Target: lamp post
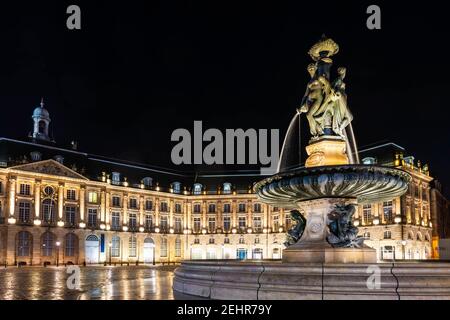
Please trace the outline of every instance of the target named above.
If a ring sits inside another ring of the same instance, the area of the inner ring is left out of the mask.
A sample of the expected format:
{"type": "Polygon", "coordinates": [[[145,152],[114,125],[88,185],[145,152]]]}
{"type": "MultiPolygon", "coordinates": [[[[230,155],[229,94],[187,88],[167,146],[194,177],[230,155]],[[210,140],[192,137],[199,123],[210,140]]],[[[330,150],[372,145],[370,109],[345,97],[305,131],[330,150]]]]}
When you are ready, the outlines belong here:
{"type": "Polygon", "coordinates": [[[406,258],[406,254],[405,250],[407,249],[405,249],[407,242],[406,240],[402,240],[401,242],[402,246],[403,258],[404,261],[406,258]]]}
{"type": "Polygon", "coordinates": [[[59,252],[60,242],[58,241],[56,241],[57,252],[56,255],[56,266],[59,267],[59,252]]]}

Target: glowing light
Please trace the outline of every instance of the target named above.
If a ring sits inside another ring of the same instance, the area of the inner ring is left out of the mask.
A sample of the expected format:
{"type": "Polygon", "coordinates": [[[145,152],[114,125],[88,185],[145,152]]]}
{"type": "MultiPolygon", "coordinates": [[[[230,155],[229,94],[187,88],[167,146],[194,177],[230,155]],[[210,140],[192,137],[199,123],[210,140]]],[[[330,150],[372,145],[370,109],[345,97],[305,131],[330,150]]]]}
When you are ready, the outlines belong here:
{"type": "Polygon", "coordinates": [[[106,225],[106,229],[108,232],[111,228],[109,224],[106,225]]]}
{"type": "Polygon", "coordinates": [[[40,226],[41,224],[41,220],[37,218],[38,219],[34,219],[33,224],[37,226],[40,226]]]}
{"type": "Polygon", "coordinates": [[[55,243],[57,247],[59,247],[61,243],[59,241],[55,241],[57,242],[55,243]]]}
{"type": "Polygon", "coordinates": [[[237,229],[235,228],[233,228],[232,231],[233,234],[236,234],[237,233],[237,229]]]}
{"type": "Polygon", "coordinates": [[[80,222],[79,225],[80,228],[84,229],[86,226],[87,225],[83,222],[80,222]]]}
{"type": "Polygon", "coordinates": [[[140,228],[139,226],[139,231],[142,232],[146,231],[145,230],[145,229],[142,225],[140,228]]]}
{"type": "Polygon", "coordinates": [[[252,233],[252,229],[250,228],[248,228],[247,231],[247,233],[250,233],[248,234],[252,233]]]}
{"type": "Polygon", "coordinates": [[[379,218],[374,218],[373,220],[373,224],[376,225],[378,225],[380,222],[379,218]]]}
{"type": "Polygon", "coordinates": [[[395,224],[396,223],[400,223],[401,221],[401,217],[400,216],[396,216],[394,219],[395,224]]]}
{"type": "Polygon", "coordinates": [[[126,232],[128,231],[128,226],[123,226],[122,229],[125,233],[126,232]]]}
{"type": "Polygon", "coordinates": [[[357,219],[355,220],[354,220],[353,224],[355,227],[359,226],[360,223],[358,219],[357,219]]]}
{"type": "Polygon", "coordinates": [[[100,228],[101,230],[105,230],[106,228],[106,226],[103,222],[101,225],[100,223],[100,228]]]}
{"type": "Polygon", "coordinates": [[[11,224],[15,224],[16,223],[16,219],[12,216],[8,218],[8,223],[11,224]]]}
{"type": "Polygon", "coordinates": [[[206,229],[202,229],[202,234],[206,234],[207,232],[207,230],[206,229]]]}
{"type": "Polygon", "coordinates": [[[278,232],[281,232],[279,233],[283,232],[283,227],[279,227],[278,232]]]}
{"type": "Polygon", "coordinates": [[[174,229],[172,228],[171,227],[169,231],[172,235],[174,233],[174,229]]]}
{"type": "Polygon", "coordinates": [[[156,233],[159,233],[160,232],[160,228],[158,227],[156,227],[155,230],[156,233]]]}
{"type": "Polygon", "coordinates": [[[57,222],[57,226],[60,227],[64,227],[64,221],[60,220],[57,222]]]}

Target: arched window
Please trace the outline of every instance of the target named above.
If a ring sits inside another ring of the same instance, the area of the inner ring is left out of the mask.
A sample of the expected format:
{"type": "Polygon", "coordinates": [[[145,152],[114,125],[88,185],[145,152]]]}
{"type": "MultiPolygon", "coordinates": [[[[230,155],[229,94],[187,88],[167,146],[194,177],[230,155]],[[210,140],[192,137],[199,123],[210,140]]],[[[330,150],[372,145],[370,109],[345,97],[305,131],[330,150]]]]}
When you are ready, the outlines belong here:
{"type": "Polygon", "coordinates": [[[54,222],[55,210],[55,205],[54,201],[48,198],[42,201],[42,218],[45,223],[50,223],[54,222]]]}
{"type": "Polygon", "coordinates": [[[41,120],[42,121],[39,121],[38,125],[38,129],[39,133],[40,133],[44,134],[45,132],[46,125],[45,121],[41,120]]]}
{"type": "Polygon", "coordinates": [[[161,240],[160,256],[163,257],[167,257],[167,238],[163,237],[161,240]]]}
{"type": "Polygon", "coordinates": [[[363,158],[362,161],[363,164],[368,165],[376,164],[377,160],[376,162],[376,158],[372,157],[365,157],[367,158],[363,158]]]}
{"type": "Polygon", "coordinates": [[[151,187],[152,185],[153,179],[150,177],[144,177],[142,180],[143,183],[145,187],[151,187]]]}
{"type": "Polygon", "coordinates": [[[22,231],[18,233],[17,246],[17,255],[20,257],[31,256],[32,240],[32,236],[30,232],[24,231],[22,231]]]}
{"type": "Polygon", "coordinates": [[[408,235],[408,240],[413,240],[414,237],[413,232],[409,232],[408,235]]]}
{"type": "Polygon", "coordinates": [[[419,231],[416,236],[416,240],[418,241],[422,241],[422,235],[419,231]]]}
{"type": "Polygon", "coordinates": [[[175,241],[175,257],[181,257],[181,239],[179,238],[178,237],[175,241]]]}
{"type": "Polygon", "coordinates": [[[131,236],[129,239],[129,257],[136,257],[137,240],[135,236],[131,236]]]}
{"type": "Polygon", "coordinates": [[[118,236],[114,236],[112,237],[111,246],[111,256],[114,257],[119,257],[120,255],[120,237],[118,236]]]}
{"type": "Polygon", "coordinates": [[[76,235],[72,233],[68,233],[65,237],[65,256],[67,256],[71,257],[76,256],[77,252],[77,249],[78,239],[76,235]]]}
{"type": "Polygon", "coordinates": [[[54,239],[54,235],[50,232],[45,232],[42,237],[42,256],[51,256],[53,255],[54,239]]]}
{"type": "Polygon", "coordinates": [[[430,237],[428,233],[426,233],[425,235],[425,239],[428,243],[430,241],[430,237]]]}

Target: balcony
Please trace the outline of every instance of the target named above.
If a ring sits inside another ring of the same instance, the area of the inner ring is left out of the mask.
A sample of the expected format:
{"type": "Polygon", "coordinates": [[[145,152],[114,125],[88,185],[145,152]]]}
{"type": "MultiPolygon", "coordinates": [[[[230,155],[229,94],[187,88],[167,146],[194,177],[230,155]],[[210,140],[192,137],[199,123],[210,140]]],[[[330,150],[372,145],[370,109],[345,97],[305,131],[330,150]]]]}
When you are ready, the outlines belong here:
{"type": "Polygon", "coordinates": [[[28,219],[24,220],[20,219],[17,221],[17,225],[31,226],[33,225],[33,221],[30,219],[28,219]]]}

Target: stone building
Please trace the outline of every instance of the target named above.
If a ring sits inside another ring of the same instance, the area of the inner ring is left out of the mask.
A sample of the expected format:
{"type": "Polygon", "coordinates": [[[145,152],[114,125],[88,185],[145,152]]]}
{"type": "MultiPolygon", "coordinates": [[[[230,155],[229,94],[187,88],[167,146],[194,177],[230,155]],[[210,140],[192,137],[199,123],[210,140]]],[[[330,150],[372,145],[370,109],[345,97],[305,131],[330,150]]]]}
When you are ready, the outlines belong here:
{"type": "MultiPolygon", "coordinates": [[[[210,174],[179,172],[89,154],[78,151],[74,142],[71,148],[60,147],[48,136],[50,121],[49,113],[42,104],[33,111],[33,130],[27,141],[0,138],[0,263],[11,265],[17,264],[38,265],[44,264],[139,263],[171,263],[186,259],[281,259],[285,232],[291,225],[288,211],[261,203],[252,192],[251,184],[263,178],[257,174],[210,174]]],[[[355,224],[359,226],[361,235],[367,238],[366,244],[377,249],[379,259],[426,259],[432,257],[432,220],[430,212],[430,178],[427,166],[423,166],[396,144],[387,143],[360,150],[364,163],[375,163],[403,168],[413,175],[413,181],[407,194],[391,201],[360,206],[355,218],[355,224]]]]}

